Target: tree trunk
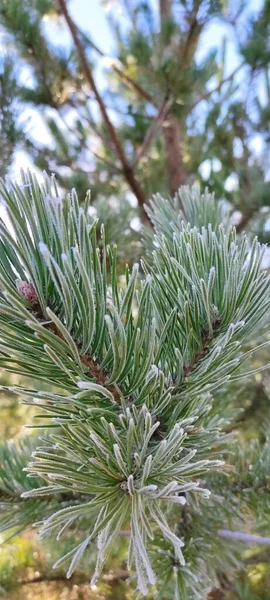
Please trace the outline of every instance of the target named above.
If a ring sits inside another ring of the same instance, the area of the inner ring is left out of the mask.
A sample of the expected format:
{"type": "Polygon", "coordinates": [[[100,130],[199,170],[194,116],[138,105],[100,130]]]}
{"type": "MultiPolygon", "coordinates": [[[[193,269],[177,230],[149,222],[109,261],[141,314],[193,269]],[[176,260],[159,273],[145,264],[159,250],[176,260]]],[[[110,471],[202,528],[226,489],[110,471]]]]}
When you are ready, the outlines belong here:
{"type": "MultiPolygon", "coordinates": [[[[186,176],[183,161],[183,142],[180,122],[176,117],[169,114],[163,125],[163,135],[165,150],[166,169],[167,173],[169,189],[171,196],[175,194],[181,185],[185,184],[186,176]]],[[[162,31],[163,23],[172,17],[172,0],[159,0],[160,27],[162,31]]]]}
{"type": "Polygon", "coordinates": [[[162,20],[171,16],[171,8],[172,0],[159,0],[159,4],[160,20],[161,26],[162,24],[162,20]]]}
{"type": "Polygon", "coordinates": [[[165,149],[166,165],[170,194],[174,196],[180,186],[184,184],[186,180],[186,174],[183,162],[183,142],[180,124],[178,118],[174,116],[168,116],[163,126],[163,133],[165,149]]]}

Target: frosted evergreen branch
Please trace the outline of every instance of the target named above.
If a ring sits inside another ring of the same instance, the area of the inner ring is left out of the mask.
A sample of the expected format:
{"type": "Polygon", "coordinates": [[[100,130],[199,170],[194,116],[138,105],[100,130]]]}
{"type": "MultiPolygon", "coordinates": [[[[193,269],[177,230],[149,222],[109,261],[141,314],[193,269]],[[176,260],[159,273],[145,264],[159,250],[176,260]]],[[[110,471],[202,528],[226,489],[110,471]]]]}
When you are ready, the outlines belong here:
{"type": "MultiPolygon", "coordinates": [[[[200,551],[215,547],[217,554],[223,541],[212,534],[220,529],[230,511],[222,510],[219,493],[227,500],[224,461],[233,437],[226,434],[220,396],[214,392],[243,373],[243,365],[250,357],[244,346],[247,339],[265,322],[269,299],[268,279],[261,269],[263,250],[255,239],[251,251],[244,236],[240,241],[226,219],[223,227],[224,209],[207,193],[201,197],[197,189],[180,191],[185,217],[178,214],[176,206],[158,201],[156,216],[153,259],[143,261],[144,276],[139,276],[138,265],[125,271],[125,286],[120,286],[116,272],[117,260],[116,248],[106,247],[105,233],[102,228],[102,248],[98,247],[96,235],[97,222],[93,222],[88,212],[89,196],[81,207],[74,191],[65,199],[60,199],[54,179],[45,178],[41,185],[31,173],[22,173],[22,185],[2,183],[0,189],[12,227],[1,221],[0,298],[1,368],[40,381],[40,389],[10,387],[13,392],[23,394],[27,403],[40,408],[35,427],[45,433],[29,458],[23,480],[39,482],[20,491],[25,507],[44,502],[40,517],[40,536],[55,535],[58,540],[72,527],[84,531],[79,544],[58,560],[56,566],[67,561],[69,577],[90,545],[96,544],[97,558],[94,582],[99,576],[122,530],[129,530],[128,568],[136,571],[138,588],[144,596],[151,585],[162,587],[162,569],[167,567],[166,584],[175,598],[185,598],[199,586],[203,589],[215,576],[204,562],[203,581],[199,575],[200,551]],[[76,499],[63,505],[58,490],[76,499]],[[158,538],[158,547],[166,549],[164,556],[156,552],[158,538]],[[190,547],[194,538],[197,544],[193,555],[190,547]],[[48,498],[55,492],[55,506],[48,498]],[[209,512],[213,513],[211,526],[209,512]]],[[[6,470],[11,490],[15,481],[6,470]]],[[[236,530],[242,518],[237,516],[234,523],[236,530]]]]}

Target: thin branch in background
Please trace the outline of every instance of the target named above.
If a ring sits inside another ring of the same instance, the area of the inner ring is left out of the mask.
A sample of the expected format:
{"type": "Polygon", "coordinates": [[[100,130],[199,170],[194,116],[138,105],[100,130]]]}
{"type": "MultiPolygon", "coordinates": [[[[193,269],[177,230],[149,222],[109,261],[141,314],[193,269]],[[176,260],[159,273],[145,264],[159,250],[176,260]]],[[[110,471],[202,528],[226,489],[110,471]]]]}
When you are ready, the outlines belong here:
{"type": "Polygon", "coordinates": [[[257,554],[251,556],[245,560],[245,564],[248,565],[254,565],[262,563],[270,563],[270,552],[268,551],[264,551],[257,554]]]}
{"type": "MultiPolygon", "coordinates": [[[[22,579],[18,581],[18,585],[28,585],[46,582],[62,582],[66,585],[71,584],[89,584],[89,576],[85,577],[85,575],[74,574],[67,580],[66,574],[50,574],[52,575],[41,574],[28,579],[22,579]]],[[[130,577],[130,573],[124,570],[113,573],[107,573],[102,577],[103,581],[109,582],[124,581],[130,577]]]]}
{"type": "MultiPolygon", "coordinates": [[[[85,150],[90,151],[90,150],[89,146],[84,138],[80,132],[69,125],[64,116],[60,113],[59,113],[62,120],[65,126],[69,132],[77,137],[78,143],[80,143],[85,150]]],[[[101,162],[102,162],[115,172],[122,173],[121,169],[117,167],[118,166],[114,163],[103,157],[96,152],[92,149],[91,150],[92,154],[101,162]]]]}
{"type": "Polygon", "coordinates": [[[218,531],[218,535],[222,538],[244,543],[248,544],[263,545],[270,546],[270,538],[261,536],[248,534],[240,532],[225,530],[224,531],[223,529],[218,531]]]}
{"type": "MultiPolygon", "coordinates": [[[[156,119],[155,114],[152,114],[152,115],[142,112],[136,110],[136,112],[132,113],[122,109],[114,105],[115,106],[106,104],[105,104],[107,111],[112,111],[117,113],[118,114],[123,115],[128,117],[135,116],[141,117],[147,120],[152,121],[156,119]]],[[[83,89],[79,91],[84,92],[87,101],[95,100],[95,98],[91,98],[87,95],[83,89]]]]}
{"type": "MultiPolygon", "coordinates": [[[[263,545],[270,546],[270,538],[266,537],[248,534],[240,532],[236,532],[228,530],[218,530],[218,536],[225,539],[229,539],[234,541],[258,545],[263,545]]],[[[267,562],[269,562],[270,558],[269,554],[261,553],[257,558],[256,562],[261,562],[267,558],[267,562]]],[[[121,530],[118,535],[121,537],[130,537],[130,532],[126,530],[121,530]]],[[[254,562],[252,559],[250,565],[254,562]]]]}
{"type": "Polygon", "coordinates": [[[79,115],[81,120],[86,122],[90,129],[92,129],[96,135],[103,142],[105,146],[107,145],[112,150],[111,140],[107,140],[105,136],[101,132],[96,125],[94,119],[93,120],[89,107],[86,102],[90,99],[88,98],[85,92],[85,102],[77,101],[77,104],[72,97],[69,98],[68,103],[71,107],[77,111],[79,115]],[[85,112],[79,112],[83,108],[85,112]]]}
{"type": "Polygon", "coordinates": [[[112,170],[117,173],[122,174],[122,170],[113,163],[93,150],[91,150],[92,154],[101,162],[105,164],[112,170]]]}
{"type": "Polygon", "coordinates": [[[98,90],[90,67],[85,54],[84,49],[80,41],[77,28],[68,11],[65,0],[58,0],[59,6],[61,10],[71,34],[75,46],[77,50],[83,72],[94,94],[112,143],[117,156],[122,166],[122,171],[125,178],[138,201],[139,206],[142,208],[144,220],[149,220],[144,210],[145,199],[144,194],[135,176],[132,168],[127,158],[123,147],[112,122],[111,121],[102,97],[98,90]]]}
{"type": "Polygon", "coordinates": [[[172,100],[165,99],[155,119],[149,128],[147,132],[143,142],[132,163],[133,169],[138,163],[144,154],[145,155],[155,135],[164,122],[171,108],[172,104],[172,100]]]}
{"type": "Polygon", "coordinates": [[[115,129],[108,115],[105,105],[96,85],[92,72],[90,68],[81,43],[79,39],[77,28],[68,11],[65,0],[59,0],[59,5],[68,26],[80,59],[81,66],[85,76],[93,92],[99,106],[103,118],[106,125],[118,157],[123,165],[126,163],[126,158],[120,140],[119,140],[115,129]]]}
{"type": "Polygon", "coordinates": [[[220,91],[224,84],[228,82],[233,79],[233,78],[240,69],[244,66],[245,62],[243,60],[243,62],[239,64],[235,70],[228,76],[221,81],[216,87],[203,95],[192,104],[190,108],[190,111],[194,109],[201,101],[206,100],[213,94],[219,91],[220,91]]]}
{"type": "Polygon", "coordinates": [[[90,39],[84,32],[80,31],[81,35],[87,42],[106,62],[129,88],[133,88],[138,94],[140,96],[150,103],[154,106],[157,106],[155,101],[149,93],[136,82],[119,67],[117,65],[116,60],[108,56],[90,39]]]}

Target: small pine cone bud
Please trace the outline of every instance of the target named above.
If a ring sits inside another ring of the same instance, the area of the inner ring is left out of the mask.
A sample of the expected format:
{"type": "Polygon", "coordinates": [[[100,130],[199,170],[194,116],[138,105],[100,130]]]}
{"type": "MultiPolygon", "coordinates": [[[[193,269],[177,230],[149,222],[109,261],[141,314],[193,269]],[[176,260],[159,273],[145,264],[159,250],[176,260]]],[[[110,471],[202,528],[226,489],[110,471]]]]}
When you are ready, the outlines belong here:
{"type": "Polygon", "coordinates": [[[33,306],[38,304],[39,303],[37,295],[35,288],[33,284],[25,281],[20,280],[16,280],[16,286],[18,291],[22,298],[28,302],[33,306]]]}

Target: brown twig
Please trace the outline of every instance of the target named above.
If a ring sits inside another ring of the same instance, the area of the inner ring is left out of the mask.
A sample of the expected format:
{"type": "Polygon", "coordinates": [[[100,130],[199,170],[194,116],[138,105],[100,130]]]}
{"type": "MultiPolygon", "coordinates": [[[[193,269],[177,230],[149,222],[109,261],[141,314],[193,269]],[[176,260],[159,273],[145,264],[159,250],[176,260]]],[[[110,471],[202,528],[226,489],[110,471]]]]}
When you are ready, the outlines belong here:
{"type": "MultiPolygon", "coordinates": [[[[122,172],[126,180],[137,199],[140,207],[144,210],[145,199],[144,194],[138,182],[135,177],[133,170],[126,157],[125,152],[114,126],[110,119],[102,97],[98,90],[90,67],[85,54],[84,49],[80,41],[77,28],[68,11],[65,0],[58,0],[59,6],[65,19],[70,32],[80,60],[82,70],[94,94],[113,146],[122,167],[122,172]]],[[[144,211],[144,220],[148,219],[144,211]]]]}
{"type": "Polygon", "coordinates": [[[92,358],[93,357],[87,356],[81,356],[81,362],[88,368],[88,372],[91,377],[96,379],[97,383],[102,386],[109,390],[113,395],[116,402],[119,403],[120,401],[120,394],[118,389],[112,384],[107,384],[108,374],[101,369],[100,368],[97,361],[92,358]]]}
{"type": "MultiPolygon", "coordinates": [[[[198,362],[202,360],[207,355],[209,351],[209,347],[211,340],[209,337],[208,333],[205,333],[202,337],[202,346],[200,350],[196,353],[192,360],[190,364],[184,367],[184,377],[186,377],[197,368],[198,362]]],[[[216,328],[218,327],[218,323],[217,322],[216,328]]]]}
{"type": "MultiPolygon", "coordinates": [[[[107,382],[109,374],[100,368],[97,360],[92,357],[88,355],[80,356],[81,362],[88,368],[88,372],[89,376],[96,380],[98,384],[104,387],[112,393],[114,397],[115,402],[118,403],[120,402],[120,392],[117,386],[113,384],[108,384],[107,382]]],[[[51,330],[56,336],[62,338],[61,333],[53,322],[49,322],[46,327],[51,330]]]]}

